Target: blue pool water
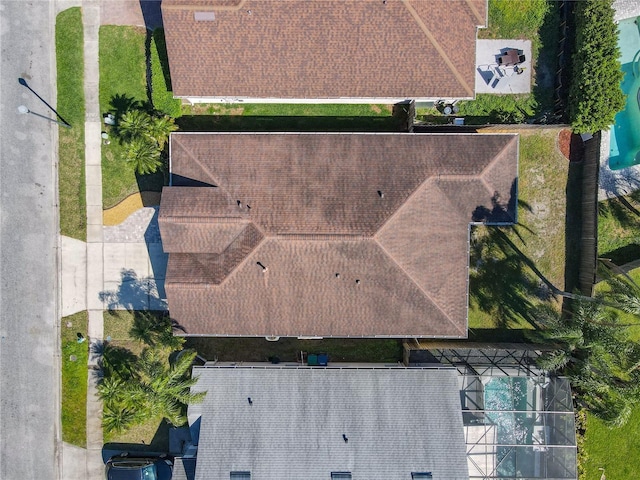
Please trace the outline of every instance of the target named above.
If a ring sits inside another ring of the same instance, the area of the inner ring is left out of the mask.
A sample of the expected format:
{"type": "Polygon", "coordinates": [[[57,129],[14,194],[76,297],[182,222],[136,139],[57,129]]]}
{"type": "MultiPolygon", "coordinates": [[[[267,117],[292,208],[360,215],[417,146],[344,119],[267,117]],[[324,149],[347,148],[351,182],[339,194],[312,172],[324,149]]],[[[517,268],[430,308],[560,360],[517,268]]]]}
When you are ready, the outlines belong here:
{"type": "Polygon", "coordinates": [[[609,165],[612,170],[622,169],[633,165],[640,164],[640,17],[619,21],[619,28],[620,32],[618,42],[620,48],[622,69],[625,74],[621,86],[622,90],[627,96],[625,108],[616,115],[611,131],[610,146],[610,156],[609,165]]]}

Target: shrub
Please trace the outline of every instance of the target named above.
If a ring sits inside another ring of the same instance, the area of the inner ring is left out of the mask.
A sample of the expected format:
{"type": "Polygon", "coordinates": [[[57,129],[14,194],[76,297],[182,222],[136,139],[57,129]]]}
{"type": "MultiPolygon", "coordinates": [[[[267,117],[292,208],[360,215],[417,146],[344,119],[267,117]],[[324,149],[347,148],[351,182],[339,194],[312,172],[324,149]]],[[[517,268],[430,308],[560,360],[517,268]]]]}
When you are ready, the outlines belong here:
{"type": "Polygon", "coordinates": [[[616,113],[624,107],[625,99],[620,86],[623,75],[619,59],[620,54],[617,42],[618,30],[614,20],[613,0],[585,0],[575,5],[576,29],[576,46],[573,58],[573,72],[569,95],[569,114],[572,127],[575,133],[591,133],[608,128],[613,123],[616,113]]]}
{"type": "Polygon", "coordinates": [[[174,98],[171,89],[167,66],[168,64],[164,33],[162,29],[156,29],[153,33],[152,41],[150,45],[151,65],[151,74],[152,72],[151,84],[152,102],[155,109],[168,115],[174,118],[181,116],[181,101],[174,98]]]}

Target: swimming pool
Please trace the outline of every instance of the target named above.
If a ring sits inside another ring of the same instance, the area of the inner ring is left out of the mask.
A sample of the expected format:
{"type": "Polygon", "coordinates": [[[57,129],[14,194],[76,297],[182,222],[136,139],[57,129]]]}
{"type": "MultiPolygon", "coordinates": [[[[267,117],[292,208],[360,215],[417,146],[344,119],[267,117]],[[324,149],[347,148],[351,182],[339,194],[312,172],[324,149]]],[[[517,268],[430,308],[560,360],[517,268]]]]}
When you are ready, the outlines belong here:
{"type": "Polygon", "coordinates": [[[618,43],[621,53],[621,59],[622,69],[625,74],[620,87],[627,96],[625,108],[616,115],[610,138],[610,153],[609,166],[612,170],[616,170],[640,164],[640,17],[623,20],[619,22],[619,31],[618,43]]]}

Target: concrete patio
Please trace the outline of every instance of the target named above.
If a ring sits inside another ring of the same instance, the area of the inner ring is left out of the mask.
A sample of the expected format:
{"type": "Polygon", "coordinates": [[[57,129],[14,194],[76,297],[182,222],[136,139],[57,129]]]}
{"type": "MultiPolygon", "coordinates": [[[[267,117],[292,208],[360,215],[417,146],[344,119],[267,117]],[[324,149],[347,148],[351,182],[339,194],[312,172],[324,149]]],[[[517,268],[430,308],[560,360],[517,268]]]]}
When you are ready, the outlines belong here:
{"type": "Polygon", "coordinates": [[[522,94],[531,92],[531,77],[532,73],[531,62],[531,42],[526,40],[497,39],[499,40],[478,40],[476,51],[476,79],[475,83],[476,93],[505,94],[522,94]],[[517,66],[517,69],[512,66],[499,66],[498,57],[509,49],[520,50],[525,57],[525,61],[517,66]],[[522,70],[521,74],[516,70],[522,70]]]}

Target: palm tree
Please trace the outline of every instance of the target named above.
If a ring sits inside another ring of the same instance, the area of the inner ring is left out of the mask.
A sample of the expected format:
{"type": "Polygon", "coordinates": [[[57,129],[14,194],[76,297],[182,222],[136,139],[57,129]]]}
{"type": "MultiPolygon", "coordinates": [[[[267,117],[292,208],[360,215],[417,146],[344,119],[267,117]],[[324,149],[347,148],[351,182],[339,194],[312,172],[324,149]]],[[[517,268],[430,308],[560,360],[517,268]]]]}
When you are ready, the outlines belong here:
{"type": "Polygon", "coordinates": [[[166,115],[152,118],[150,127],[147,134],[156,141],[160,149],[163,149],[166,142],[171,132],[175,132],[178,128],[173,118],[166,115]]]}
{"type": "Polygon", "coordinates": [[[615,305],[623,311],[640,317],[640,287],[630,277],[625,274],[619,275],[609,274],[605,280],[611,289],[604,294],[605,299],[615,305]]]}
{"type": "Polygon", "coordinates": [[[118,375],[118,371],[111,371],[111,376],[106,376],[98,386],[98,394],[104,403],[103,426],[107,432],[120,432],[148,419],[161,416],[175,426],[183,425],[186,421],[186,406],[203,400],[206,392],[192,393],[190,388],[197,383],[197,378],[189,378],[189,371],[196,355],[194,350],[183,350],[172,363],[166,360],[166,350],[148,347],[143,350],[131,370],[131,374],[124,377],[118,375]]]}
{"type": "Polygon", "coordinates": [[[168,365],[158,360],[158,350],[145,349],[140,357],[141,361],[139,365],[140,379],[139,385],[145,395],[145,409],[154,415],[161,416],[175,426],[183,425],[186,421],[186,405],[198,403],[204,399],[206,392],[194,393],[190,391],[191,387],[197,383],[197,378],[189,378],[188,373],[197,353],[192,350],[182,351],[173,363],[168,365]]]}
{"type": "Polygon", "coordinates": [[[135,138],[129,143],[125,154],[125,158],[128,162],[132,163],[137,173],[141,175],[153,173],[157,171],[162,165],[161,153],[160,150],[155,142],[146,138],[135,138]]]}
{"type": "Polygon", "coordinates": [[[599,302],[574,300],[571,314],[563,315],[546,306],[537,310],[536,320],[542,328],[529,336],[532,340],[554,346],[553,350],[543,353],[538,360],[539,366],[544,369],[565,374],[569,377],[572,385],[580,395],[580,402],[594,414],[610,425],[617,426],[624,424],[628,418],[632,407],[640,398],[640,346],[633,342],[629,341],[615,311],[604,306],[599,302]]]}
{"type": "Polygon", "coordinates": [[[132,426],[141,421],[140,416],[135,412],[127,408],[121,408],[115,405],[106,402],[103,411],[102,425],[106,432],[122,433],[127,430],[132,426]]]}
{"type": "Polygon", "coordinates": [[[173,335],[173,327],[171,319],[167,316],[158,317],[152,314],[144,312],[137,312],[134,318],[134,322],[129,332],[131,337],[151,347],[158,345],[173,350],[177,350],[181,348],[184,343],[184,338],[173,335]]]}
{"type": "Polygon", "coordinates": [[[118,123],[118,131],[122,138],[127,142],[148,136],[152,126],[152,117],[147,113],[138,109],[131,109],[122,115],[122,116],[118,123]]]}

